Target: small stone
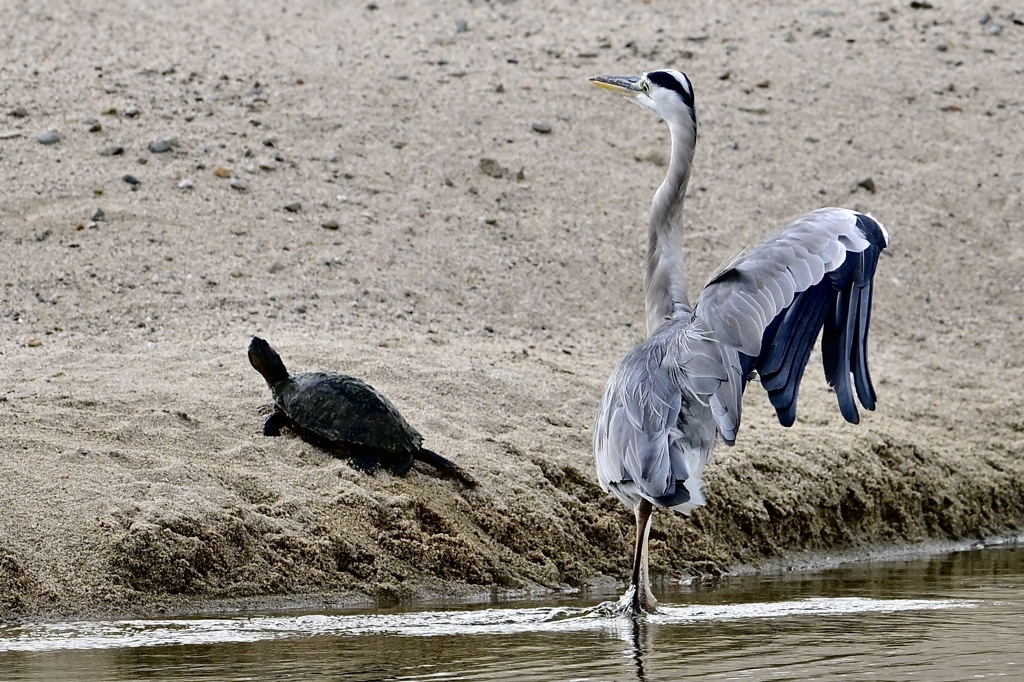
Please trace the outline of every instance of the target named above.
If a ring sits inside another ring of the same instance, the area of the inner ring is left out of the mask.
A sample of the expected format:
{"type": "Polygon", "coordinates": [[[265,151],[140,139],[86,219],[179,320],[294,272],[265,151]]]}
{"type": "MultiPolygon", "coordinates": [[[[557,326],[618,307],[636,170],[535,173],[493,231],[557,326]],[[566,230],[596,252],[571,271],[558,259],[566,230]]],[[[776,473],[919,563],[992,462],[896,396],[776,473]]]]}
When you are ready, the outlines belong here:
{"type": "Polygon", "coordinates": [[[128,118],[134,118],[138,116],[140,112],[139,112],[138,108],[133,106],[125,110],[124,115],[128,118]]]}
{"type": "Polygon", "coordinates": [[[25,118],[29,116],[28,110],[23,106],[19,106],[14,109],[10,111],[8,115],[15,118],[25,118]]]}
{"type": "Polygon", "coordinates": [[[300,304],[295,308],[295,312],[299,314],[306,314],[307,310],[307,306],[305,305],[300,304]]]}
{"type": "Polygon", "coordinates": [[[51,229],[45,229],[39,231],[35,233],[35,239],[40,242],[45,241],[51,234],[51,229]]]}
{"type": "Polygon", "coordinates": [[[99,154],[102,156],[116,156],[123,155],[125,150],[121,144],[111,143],[106,145],[99,150],[99,154]]]}
{"type": "Polygon", "coordinates": [[[482,158],[479,163],[479,167],[482,172],[487,175],[494,178],[499,178],[503,177],[505,170],[495,159],[489,158],[482,158]]]}
{"type": "Polygon", "coordinates": [[[151,153],[165,153],[171,151],[173,145],[169,140],[161,139],[150,144],[148,148],[151,153]]]}
{"type": "Polygon", "coordinates": [[[322,228],[330,230],[338,230],[340,226],[339,222],[334,219],[329,219],[321,223],[322,228]]]}
{"type": "Polygon", "coordinates": [[[83,124],[86,128],[88,132],[98,132],[102,131],[102,125],[97,119],[93,118],[88,118],[83,121],[83,124]]]}
{"type": "Polygon", "coordinates": [[[0,140],[13,139],[21,136],[23,134],[19,131],[9,130],[0,131],[0,140]]]}
{"type": "Polygon", "coordinates": [[[857,186],[864,189],[870,193],[874,194],[876,191],[876,185],[872,177],[867,177],[857,183],[857,186]]]}
{"type": "Polygon", "coordinates": [[[495,92],[499,94],[505,93],[505,89],[503,84],[499,83],[495,88],[495,92]]]}
{"type": "Polygon", "coordinates": [[[468,24],[467,20],[463,19],[459,19],[456,21],[456,25],[455,32],[458,34],[464,33],[468,31],[468,24]]]}
{"type": "Polygon", "coordinates": [[[124,182],[130,185],[134,188],[140,185],[141,183],[136,177],[130,174],[125,174],[122,178],[124,182]]]}
{"type": "Polygon", "coordinates": [[[231,172],[228,168],[221,166],[217,166],[214,170],[214,175],[220,178],[231,178],[231,172]]]}
{"type": "Polygon", "coordinates": [[[301,209],[301,202],[292,202],[287,204],[282,208],[287,211],[293,213],[298,213],[301,209]]]}
{"type": "Polygon", "coordinates": [[[194,180],[190,179],[184,179],[178,183],[178,188],[182,190],[190,190],[194,189],[195,185],[194,180]]]}
{"type": "Polygon", "coordinates": [[[42,345],[42,341],[39,338],[34,337],[27,339],[27,347],[38,347],[42,345]]]}
{"type": "Polygon", "coordinates": [[[239,177],[233,177],[230,182],[230,187],[239,191],[246,191],[248,188],[247,182],[243,179],[239,177]]]}
{"type": "Polygon", "coordinates": [[[281,259],[276,260],[270,265],[269,270],[270,273],[274,273],[279,272],[285,268],[285,264],[281,259]]]}
{"type": "Polygon", "coordinates": [[[105,222],[106,220],[105,213],[102,208],[97,208],[91,215],[90,219],[95,222],[105,222]]]}
{"type": "Polygon", "coordinates": [[[550,124],[542,122],[533,122],[531,126],[534,131],[543,134],[547,134],[552,131],[552,127],[550,124]]]}
{"type": "Polygon", "coordinates": [[[55,144],[61,141],[61,135],[56,131],[51,130],[43,133],[38,136],[37,140],[40,144],[47,145],[55,144]]]}

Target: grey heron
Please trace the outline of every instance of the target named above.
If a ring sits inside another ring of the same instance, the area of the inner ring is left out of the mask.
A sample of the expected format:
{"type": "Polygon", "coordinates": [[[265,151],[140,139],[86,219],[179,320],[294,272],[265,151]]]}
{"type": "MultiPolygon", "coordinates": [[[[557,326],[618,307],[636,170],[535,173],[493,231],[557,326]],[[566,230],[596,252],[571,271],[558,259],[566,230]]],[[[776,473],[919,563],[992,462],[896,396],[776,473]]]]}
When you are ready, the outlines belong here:
{"type": "Polygon", "coordinates": [[[664,507],[689,515],[704,502],[701,473],[711,458],[718,434],[727,445],[734,445],[740,423],[742,394],[755,371],[784,427],[794,423],[799,382],[820,332],[825,377],[836,393],[841,414],[850,424],[860,422],[853,390],[863,408],[874,410],[876,398],[868,371],[867,354],[873,279],[880,253],[890,241],[885,228],[870,216],[843,208],[823,208],[804,215],[756,247],[741,254],[715,272],[691,306],[684,281],[683,207],[697,136],[697,119],[691,82],[684,73],[666,68],[634,76],[597,76],[590,81],[658,114],[669,125],[672,153],[666,177],[651,204],[644,286],[648,337],[621,360],[608,381],[594,423],[594,448],[599,484],[636,512],[636,537],[630,586],[620,605],[635,612],[655,611],[657,603],[649,587],[648,544],[653,508],[664,507]]]}

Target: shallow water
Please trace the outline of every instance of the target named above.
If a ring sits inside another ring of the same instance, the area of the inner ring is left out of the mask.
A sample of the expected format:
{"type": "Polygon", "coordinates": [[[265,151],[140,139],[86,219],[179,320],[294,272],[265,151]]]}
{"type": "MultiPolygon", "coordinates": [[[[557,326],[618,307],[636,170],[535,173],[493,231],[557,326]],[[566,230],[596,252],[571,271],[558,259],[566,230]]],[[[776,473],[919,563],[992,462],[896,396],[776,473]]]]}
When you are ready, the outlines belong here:
{"type": "Polygon", "coordinates": [[[1024,679],[1024,546],[952,553],[920,559],[855,565],[819,572],[731,578],[661,593],[662,610],[643,621],[609,614],[599,598],[412,610],[402,608],[301,615],[264,614],[239,617],[81,622],[0,627],[0,678],[7,680],[310,680],[650,680],[906,680],[1024,679]]]}

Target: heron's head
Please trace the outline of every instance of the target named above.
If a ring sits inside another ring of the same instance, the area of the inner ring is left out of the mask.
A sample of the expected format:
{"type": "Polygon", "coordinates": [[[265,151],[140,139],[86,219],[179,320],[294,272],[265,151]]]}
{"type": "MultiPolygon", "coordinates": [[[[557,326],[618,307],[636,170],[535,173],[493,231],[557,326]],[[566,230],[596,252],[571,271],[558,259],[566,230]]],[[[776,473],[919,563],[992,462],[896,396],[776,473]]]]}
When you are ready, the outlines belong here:
{"type": "Polygon", "coordinates": [[[692,86],[687,76],[681,72],[671,69],[648,71],[638,76],[598,76],[591,78],[591,82],[602,88],[625,97],[637,104],[655,112],[671,126],[679,124],[687,124],[696,127],[696,113],[692,86]]]}

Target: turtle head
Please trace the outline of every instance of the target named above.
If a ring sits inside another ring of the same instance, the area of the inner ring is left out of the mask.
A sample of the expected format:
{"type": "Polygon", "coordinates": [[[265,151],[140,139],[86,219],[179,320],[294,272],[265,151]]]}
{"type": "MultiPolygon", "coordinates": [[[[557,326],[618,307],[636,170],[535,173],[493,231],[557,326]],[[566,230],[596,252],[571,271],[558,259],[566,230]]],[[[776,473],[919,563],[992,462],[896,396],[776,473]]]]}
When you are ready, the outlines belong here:
{"type": "Polygon", "coordinates": [[[253,337],[248,348],[248,356],[250,363],[264,378],[272,389],[289,379],[289,374],[278,353],[264,340],[258,337],[253,337]]]}

